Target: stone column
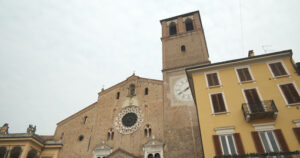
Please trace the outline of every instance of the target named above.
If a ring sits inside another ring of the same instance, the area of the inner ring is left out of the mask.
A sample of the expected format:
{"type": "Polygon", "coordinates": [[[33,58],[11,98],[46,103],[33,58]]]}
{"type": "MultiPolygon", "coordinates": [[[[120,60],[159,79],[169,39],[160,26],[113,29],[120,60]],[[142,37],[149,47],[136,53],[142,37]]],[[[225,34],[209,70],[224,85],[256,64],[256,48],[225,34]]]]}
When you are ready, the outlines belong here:
{"type": "Polygon", "coordinates": [[[22,148],[22,152],[20,158],[26,158],[28,153],[30,149],[30,148],[29,144],[27,144],[22,148]]]}

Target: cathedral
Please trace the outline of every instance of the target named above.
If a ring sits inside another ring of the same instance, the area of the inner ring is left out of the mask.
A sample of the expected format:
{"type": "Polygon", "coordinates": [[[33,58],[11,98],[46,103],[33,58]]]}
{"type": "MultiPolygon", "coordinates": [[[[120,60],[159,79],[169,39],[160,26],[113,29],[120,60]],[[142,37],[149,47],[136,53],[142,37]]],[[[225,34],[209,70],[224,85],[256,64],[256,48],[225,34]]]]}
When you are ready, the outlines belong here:
{"type": "Polygon", "coordinates": [[[5,132],[4,126],[1,130],[0,139],[0,158],[4,157],[17,158],[33,158],[37,157],[46,158],[152,158],[177,158],[181,157],[190,158],[196,158],[203,157],[203,149],[201,143],[201,137],[196,108],[186,75],[185,69],[192,66],[210,63],[206,42],[199,12],[200,11],[196,11],[160,20],[163,35],[161,36],[162,46],[163,68],[162,66],[163,80],[157,80],[140,77],[134,74],[123,81],[109,88],[101,90],[98,94],[98,99],[92,104],[72,115],[57,123],[57,127],[54,136],[41,136],[35,133],[35,127],[28,127],[28,132],[23,134],[12,134],[5,132]],[[22,143],[16,143],[16,140],[22,140],[22,143]]]}

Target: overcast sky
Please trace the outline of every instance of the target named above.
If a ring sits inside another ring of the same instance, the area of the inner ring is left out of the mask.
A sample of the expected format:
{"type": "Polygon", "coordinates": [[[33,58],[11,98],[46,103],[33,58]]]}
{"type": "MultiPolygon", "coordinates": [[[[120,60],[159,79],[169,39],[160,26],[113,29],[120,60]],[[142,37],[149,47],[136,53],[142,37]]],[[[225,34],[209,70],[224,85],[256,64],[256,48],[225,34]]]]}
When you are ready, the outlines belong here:
{"type": "Polygon", "coordinates": [[[107,88],[124,80],[135,71],[138,76],[156,79],[162,79],[161,30],[159,20],[197,10],[200,11],[211,61],[216,62],[245,57],[250,49],[254,50],[256,54],[292,49],[294,53],[294,59],[300,62],[300,16],[300,0],[177,0],[33,0],[0,0],[0,127],[5,123],[9,123],[11,133],[18,133],[25,132],[29,124],[37,125],[37,134],[54,134],[56,125],[60,121],[98,100],[97,94],[103,86],[107,88]]]}

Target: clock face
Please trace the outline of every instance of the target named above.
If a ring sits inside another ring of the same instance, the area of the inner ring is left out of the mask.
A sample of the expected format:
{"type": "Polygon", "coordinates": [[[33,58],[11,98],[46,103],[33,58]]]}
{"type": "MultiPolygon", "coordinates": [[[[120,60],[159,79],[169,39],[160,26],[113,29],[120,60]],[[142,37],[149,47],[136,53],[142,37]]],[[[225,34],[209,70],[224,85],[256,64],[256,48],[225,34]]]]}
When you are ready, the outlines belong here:
{"type": "Polygon", "coordinates": [[[191,101],[192,99],[192,97],[188,81],[187,80],[185,77],[182,78],[176,81],[176,83],[175,83],[173,91],[176,98],[182,101],[191,101]]]}

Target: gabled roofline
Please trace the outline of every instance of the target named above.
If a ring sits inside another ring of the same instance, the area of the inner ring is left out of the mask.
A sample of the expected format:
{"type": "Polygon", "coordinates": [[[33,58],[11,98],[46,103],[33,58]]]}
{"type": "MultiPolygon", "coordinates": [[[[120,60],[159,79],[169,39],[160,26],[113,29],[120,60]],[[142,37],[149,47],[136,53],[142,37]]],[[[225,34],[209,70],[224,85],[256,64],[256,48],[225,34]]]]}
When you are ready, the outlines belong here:
{"type": "Polygon", "coordinates": [[[160,84],[164,82],[161,80],[152,79],[140,77],[133,74],[133,75],[130,76],[124,80],[119,83],[112,86],[102,91],[98,92],[98,94],[99,96],[101,92],[102,93],[104,94],[108,92],[118,86],[123,84],[128,81],[131,77],[137,77],[137,79],[147,80],[155,82],[159,82],[160,84]]]}
{"type": "Polygon", "coordinates": [[[77,115],[91,109],[91,108],[95,108],[93,107],[95,106],[97,102],[95,102],[90,105],[79,111],[74,114],[73,114],[68,117],[57,123],[57,125],[62,125],[69,120],[73,118],[77,115]]]}

